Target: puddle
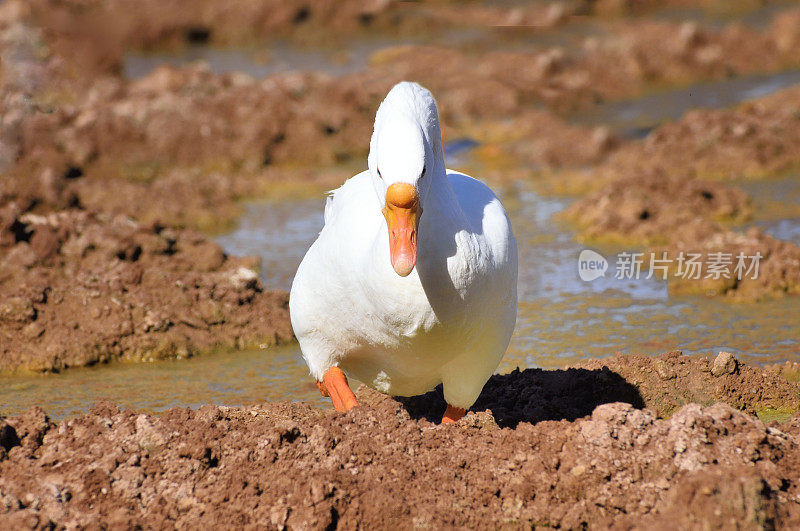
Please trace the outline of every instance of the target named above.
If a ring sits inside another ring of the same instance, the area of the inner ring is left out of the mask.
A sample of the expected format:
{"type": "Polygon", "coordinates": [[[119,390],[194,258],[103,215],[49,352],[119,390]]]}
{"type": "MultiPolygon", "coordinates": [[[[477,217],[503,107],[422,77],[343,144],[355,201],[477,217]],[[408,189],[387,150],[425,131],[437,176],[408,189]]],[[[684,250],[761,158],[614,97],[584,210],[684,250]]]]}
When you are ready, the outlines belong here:
{"type": "Polygon", "coordinates": [[[175,406],[196,408],[207,403],[232,406],[267,400],[302,400],[325,404],[312,380],[296,344],[267,350],[222,353],[183,360],[169,360],[150,363],[115,363],[93,367],[72,369],[60,374],[4,377],[0,392],[1,415],[13,415],[33,406],[42,406],[50,417],[57,420],[87,411],[98,399],[107,398],[125,408],[133,408],[147,412],[159,412],[175,406]]]}
{"type": "Polygon", "coordinates": [[[179,67],[200,61],[206,63],[211,71],[216,74],[242,72],[259,79],[281,72],[294,71],[312,72],[334,76],[338,76],[366,70],[373,53],[391,47],[413,44],[441,44],[468,48],[476,46],[480,47],[489,42],[489,37],[494,34],[492,28],[473,28],[469,29],[448,29],[431,38],[414,37],[410,38],[365,38],[348,40],[345,46],[330,46],[326,48],[298,45],[285,41],[277,41],[258,47],[217,48],[203,45],[192,45],[179,50],[163,52],[130,52],[125,55],[123,63],[123,74],[126,79],[137,79],[149,74],[156,66],[169,65],[179,67]]]}
{"type": "Polygon", "coordinates": [[[284,43],[277,43],[261,48],[215,48],[204,46],[192,46],[176,52],[138,53],[130,53],[125,56],[122,74],[128,79],[139,79],[151,72],[155,67],[163,65],[184,66],[197,61],[205,62],[214,74],[223,74],[234,72],[244,72],[256,78],[262,78],[279,72],[300,70],[317,72],[332,75],[342,75],[364,69],[372,52],[384,45],[377,42],[350,47],[347,52],[339,52],[314,48],[302,48],[284,43]]]}
{"type": "Polygon", "coordinates": [[[800,245],[800,174],[791,174],[783,178],[757,181],[735,181],[730,184],[741,187],[753,200],[755,207],[754,219],[745,227],[759,227],[766,233],[778,239],[785,240],[800,245]]]}
{"type": "Polygon", "coordinates": [[[775,74],[746,76],[730,79],[695,84],[684,89],[658,91],[633,100],[607,102],[575,118],[575,122],[595,125],[606,125],[626,139],[644,138],[653,129],[664,122],[678,119],[691,109],[702,108],[721,108],[733,106],[747,100],[762,97],[800,83],[800,69],[775,74]]]}
{"type": "Polygon", "coordinates": [[[262,282],[268,289],[288,289],[295,272],[310,245],[314,240],[323,226],[323,217],[325,197],[308,200],[255,203],[248,205],[235,231],[217,238],[217,242],[230,254],[239,255],[256,255],[261,257],[262,282]]]}
{"type": "Polygon", "coordinates": [[[778,239],[788,241],[800,246],[800,217],[770,222],[758,222],[753,225],[760,227],[768,234],[778,239]]]}
{"type": "MultiPolygon", "coordinates": [[[[587,283],[578,277],[577,259],[582,247],[572,239],[572,233],[553,221],[553,214],[567,207],[571,199],[540,196],[523,183],[497,190],[510,215],[520,250],[518,325],[499,372],[507,372],[518,366],[554,368],[589,357],[605,357],[618,351],[651,354],[679,348],[688,354],[729,350],[748,362],[757,364],[799,359],[800,324],[797,320],[797,301],[790,299],[753,304],[732,304],[710,299],[669,297],[664,282],[656,279],[622,280],[614,278],[616,248],[595,248],[610,261],[606,276],[587,283]]],[[[108,398],[124,406],[149,411],[159,411],[174,406],[196,407],[204,403],[235,405],[262,400],[311,400],[323,405],[296,344],[267,351],[229,353],[148,364],[116,364],[69,371],[59,375],[12,377],[5,380],[0,393],[3,414],[12,415],[32,405],[41,405],[56,419],[87,410],[98,398],[108,398]]],[[[267,288],[289,289],[296,267],[322,227],[323,196],[309,200],[250,203],[236,231],[217,239],[228,253],[261,255],[263,262],[262,277],[267,288]]],[[[762,184],[757,202],[788,193],[785,181],[762,184]]],[[[446,145],[450,165],[472,147],[472,142],[464,139],[446,145]]],[[[790,220],[771,219],[756,222],[776,224],[773,230],[797,234],[797,225],[790,220]]]]}
{"type": "Polygon", "coordinates": [[[214,74],[242,72],[259,79],[277,73],[291,71],[307,71],[338,76],[366,70],[374,53],[389,48],[407,45],[433,45],[457,48],[469,53],[483,53],[487,51],[519,51],[557,47],[571,50],[580,48],[587,37],[600,34],[604,31],[595,21],[583,20],[552,28],[533,28],[529,26],[495,26],[448,28],[427,36],[419,35],[369,38],[359,37],[325,47],[298,45],[289,41],[273,41],[262,46],[221,48],[198,44],[172,51],[158,52],[127,52],[123,61],[123,76],[129,80],[141,78],[160,65],[184,66],[200,61],[206,63],[214,74]]]}
{"type": "Polygon", "coordinates": [[[447,161],[448,161],[448,167],[458,167],[464,165],[468,160],[473,149],[480,144],[472,138],[461,138],[446,143],[444,147],[447,161]]]}
{"type": "MultiPolygon", "coordinates": [[[[654,279],[622,280],[614,278],[614,248],[597,248],[610,262],[606,276],[587,283],[578,278],[577,259],[582,247],[573,240],[573,234],[553,221],[553,215],[567,207],[571,199],[540,196],[523,183],[497,190],[510,214],[518,241],[520,259],[518,324],[500,371],[504,372],[517,367],[558,367],[588,357],[601,357],[621,352],[657,353],[676,348],[690,354],[730,350],[752,364],[800,359],[800,324],[795,300],[772,301],[751,305],[732,304],[710,299],[669,297],[665,282],[654,279]]],[[[159,411],[174,406],[196,407],[205,403],[233,405],[266,400],[309,400],[324,405],[295,344],[271,350],[228,353],[147,364],[115,364],[67,371],[63,374],[7,377],[0,388],[1,414],[12,415],[34,405],[42,405],[53,418],[63,418],[86,410],[99,398],[108,398],[122,405],[146,411],[159,411]]],[[[300,261],[322,227],[325,198],[249,204],[236,230],[217,239],[228,253],[258,255],[262,258],[262,277],[266,288],[288,289],[300,261]]],[[[800,82],[800,70],[773,75],[755,76],[700,84],[684,89],[654,93],[635,101],[607,103],[580,121],[604,123],[628,137],[643,136],[658,123],[677,118],[694,107],[726,107],[800,82]]],[[[259,50],[191,48],[178,54],[127,55],[124,74],[130,78],[141,77],[159,63],[182,64],[202,59],[216,72],[244,71],[258,78],[288,69],[309,70],[339,75],[365,68],[372,51],[388,45],[384,40],[353,47],[344,55],[283,45],[272,46],[266,54],[259,50]]],[[[800,243],[800,214],[787,204],[800,204],[800,189],[797,178],[757,183],[740,183],[762,207],[753,223],[776,237],[800,243]]],[[[445,149],[450,167],[464,165],[476,141],[464,138],[449,142],[445,149]]]]}
{"type": "Polygon", "coordinates": [[[733,23],[738,23],[756,31],[767,31],[775,15],[788,8],[796,7],[797,3],[790,0],[772,0],[764,2],[731,2],[727,0],[722,0],[715,3],[711,2],[704,8],[686,6],[682,7],[669,7],[657,9],[652,13],[653,17],[674,22],[691,21],[706,26],[721,28],[733,23]]]}

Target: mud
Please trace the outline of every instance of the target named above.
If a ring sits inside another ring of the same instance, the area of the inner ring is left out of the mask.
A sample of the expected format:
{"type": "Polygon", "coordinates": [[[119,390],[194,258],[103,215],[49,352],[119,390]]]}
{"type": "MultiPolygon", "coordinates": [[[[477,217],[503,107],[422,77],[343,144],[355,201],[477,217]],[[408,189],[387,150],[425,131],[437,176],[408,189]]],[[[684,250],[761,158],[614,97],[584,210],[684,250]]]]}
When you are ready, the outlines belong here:
{"type": "Polygon", "coordinates": [[[752,209],[748,195],[740,189],[727,187],[724,183],[675,176],[662,170],[651,170],[613,181],[599,191],[575,203],[565,211],[563,216],[576,222],[583,229],[582,236],[588,240],[604,239],[647,244],[689,239],[696,241],[704,239],[722,229],[722,223],[740,223],[749,219],[752,209]]]}
{"type": "Polygon", "coordinates": [[[317,167],[335,168],[324,184],[341,182],[365,155],[375,107],[390,86],[401,79],[416,79],[437,93],[446,132],[454,138],[464,134],[484,143],[508,143],[495,158],[509,155],[544,169],[572,168],[601,163],[619,150],[619,161],[631,150],[606,129],[567,125],[563,116],[602,101],[633,97],[652,87],[758,72],[776,71],[798,63],[800,41],[796,10],[778,11],[764,32],[733,23],[720,28],[665,20],[598,19],[601,32],[585,37],[577,49],[524,44],[517,50],[470,49],[436,44],[401,46],[378,51],[365,72],[336,77],[307,73],[277,74],[260,81],[242,73],[216,75],[200,65],[183,68],[161,67],[140,80],[126,81],[118,73],[123,51],[169,47],[187,39],[219,44],[239,44],[254,39],[264,43],[281,36],[313,34],[314,25],[335,18],[329,34],[356,37],[358,25],[372,35],[406,31],[406,22],[424,34],[428,23],[449,28],[474,27],[478,21],[525,26],[534,34],[554,24],[571,24],[572,16],[606,12],[602,4],[569,3],[510,8],[469,5],[456,11],[443,4],[409,7],[391,2],[367,8],[350,2],[309,6],[304,3],[232,5],[207,2],[189,13],[173,2],[137,4],[37,0],[31,3],[5,2],[0,12],[0,33],[24,53],[6,54],[9,76],[4,76],[4,98],[15,111],[4,118],[3,155],[15,180],[50,172],[59,175],[76,171],[87,177],[74,184],[75,193],[84,205],[130,215],[139,219],[216,230],[228,227],[237,214],[235,200],[266,195],[288,183],[318,184],[317,167]],[[184,199],[166,208],[149,200],[167,193],[184,199]],[[463,84],[463,72],[471,72],[470,84],[463,84]]]}
{"type": "Polygon", "coordinates": [[[612,156],[607,168],[600,168],[601,173],[633,174],[646,166],[667,169],[673,174],[719,180],[730,179],[757,179],[786,172],[800,166],[800,88],[793,87],[771,95],[753,100],[731,109],[690,111],[681,119],[658,128],[643,141],[628,144],[612,156]]]}
{"type": "Polygon", "coordinates": [[[800,249],[794,243],[779,241],[755,229],[746,233],[730,228],[752,218],[753,206],[748,196],[739,187],[730,187],[720,181],[757,179],[794,171],[800,163],[800,120],[797,115],[800,93],[797,87],[745,103],[735,109],[692,111],[679,121],[661,126],[643,140],[627,143],[597,167],[578,175],[571,185],[576,188],[595,189],[564,212],[563,217],[575,223],[586,241],[614,241],[626,244],[656,246],[673,258],[682,252],[700,253],[706,259],[710,253],[759,254],[764,257],[758,278],[681,279],[670,275],[670,292],[728,296],[741,300],[752,300],[800,293],[800,249]]]}
{"type": "MultiPolygon", "coordinates": [[[[618,137],[608,128],[574,125],[569,119],[600,102],[633,98],[649,90],[797,66],[800,55],[800,11],[783,9],[757,30],[739,23],[705,24],[652,18],[622,19],[668,6],[713,8],[715,2],[616,1],[536,3],[528,7],[418,3],[198,2],[190,11],[180,2],[6,1],[0,5],[0,59],[3,109],[0,154],[0,371],[52,371],[115,359],[148,360],[224,348],[263,347],[291,339],[285,293],[263,290],[254,259],[230,257],[196,229],[219,230],[237,218],[240,199],[338,183],[364,159],[376,104],[394,82],[409,77],[429,86],[438,97],[447,136],[480,141],[475,158],[493,168],[485,177],[537,178],[586,197],[570,211],[588,240],[610,239],[675,252],[757,252],[763,255],[759,280],[671,284],[670,290],[743,299],[800,294],[800,249],[756,231],[736,232],[730,228],[749,219],[755,207],[743,192],[720,181],[759,178],[790,170],[798,164],[798,92],[795,88],[727,111],[694,111],[634,143],[618,137]],[[446,41],[388,48],[374,55],[366,71],[334,77],[310,73],[281,73],[261,80],[242,74],[215,75],[202,65],[159,69],[136,81],[120,76],[125,51],[160,50],[198,44],[263,46],[278,37],[312,44],[321,27],[342,45],[358,36],[429,34],[477,28],[484,36],[461,48],[446,41]],[[556,26],[584,23],[589,15],[593,26],[575,45],[545,46],[530,38],[556,26]],[[481,46],[499,32],[504,47],[481,46]],[[518,27],[513,31],[484,28],[488,23],[518,27]]],[[[88,414],[54,424],[39,408],[0,421],[0,527],[340,527],[567,527],[800,527],[800,419],[796,363],[758,370],[723,352],[708,359],[671,352],[658,357],[624,356],[586,362],[560,371],[532,369],[493,376],[473,410],[455,426],[436,426],[445,406],[439,390],[414,398],[392,399],[360,387],[361,406],[344,416],[303,403],[271,402],[239,408],[174,409],[157,416],[99,404],[88,414]]]]}
{"type": "Polygon", "coordinates": [[[581,367],[557,371],[528,370],[491,378],[474,410],[454,426],[439,426],[426,419],[426,414],[440,415],[444,405],[438,393],[397,401],[362,387],[357,391],[362,405],[345,415],[299,403],[269,403],[241,408],[202,407],[197,411],[175,408],[158,417],[120,409],[109,403],[99,403],[89,414],[54,425],[39,408],[0,422],[0,522],[12,527],[83,526],[165,527],[202,525],[288,527],[392,528],[413,526],[526,527],[618,527],[696,528],[734,521],[740,528],[793,527],[800,523],[798,440],[800,429],[796,416],[784,424],[766,424],[746,412],[768,404],[797,406],[798,388],[775,373],[733,363],[716,372],[710,359],[686,359],[675,353],[653,359],[639,356],[589,361],[581,367]],[[774,389],[766,393],[752,389],[766,384],[774,389]]]}
{"type": "Polygon", "coordinates": [[[743,301],[751,301],[772,297],[795,296],[800,294],[800,249],[797,245],[774,238],[755,228],[744,232],[722,231],[706,239],[676,242],[669,250],[674,254],[691,252],[700,254],[701,260],[710,261],[712,256],[721,253],[730,253],[735,263],[737,256],[761,256],[757,277],[753,274],[744,276],[740,280],[735,274],[727,278],[704,278],[700,281],[671,276],[670,293],[691,293],[712,296],[720,295],[743,301]]]}
{"type": "Polygon", "coordinates": [[[184,357],[209,349],[270,345],[292,339],[286,293],[263,291],[255,271],[256,259],[227,257],[216,243],[196,232],[157,225],[143,225],[127,217],[73,209],[57,211],[43,215],[23,211],[15,201],[0,209],[0,346],[0,370],[52,371],[116,359],[147,360],[169,357],[184,357]]]}

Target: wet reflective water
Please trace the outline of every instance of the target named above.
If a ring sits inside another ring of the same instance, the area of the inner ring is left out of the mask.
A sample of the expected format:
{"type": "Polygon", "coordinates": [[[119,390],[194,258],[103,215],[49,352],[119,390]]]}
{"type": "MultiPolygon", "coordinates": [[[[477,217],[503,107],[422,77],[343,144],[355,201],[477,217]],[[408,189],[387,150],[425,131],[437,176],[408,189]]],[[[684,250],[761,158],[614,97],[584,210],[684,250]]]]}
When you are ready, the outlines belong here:
{"type": "Polygon", "coordinates": [[[689,20],[700,24],[718,28],[734,23],[740,24],[757,31],[763,31],[768,30],[774,16],[781,11],[797,4],[792,0],[772,0],[765,2],[732,2],[728,0],[719,0],[715,2],[707,2],[704,7],[667,7],[654,10],[652,16],[665,20],[676,22],[689,20]]]}
{"type": "Polygon", "coordinates": [[[389,47],[412,44],[428,44],[445,43],[450,46],[485,46],[492,35],[497,35],[489,28],[472,29],[451,29],[440,33],[432,38],[364,38],[348,41],[346,46],[332,46],[326,49],[298,45],[290,42],[274,42],[264,46],[245,48],[216,48],[199,45],[193,45],[179,50],[162,52],[132,52],[125,55],[123,65],[123,75],[128,79],[136,79],[144,76],[160,65],[184,66],[196,62],[204,62],[214,74],[241,72],[260,79],[276,73],[292,71],[314,72],[336,76],[359,71],[366,69],[373,53],[389,47]]]}
{"type": "MultiPolygon", "coordinates": [[[[731,350],[750,362],[763,363],[788,359],[800,361],[800,323],[797,319],[798,301],[790,299],[753,304],[733,304],[711,299],[669,297],[665,282],[656,279],[622,280],[614,278],[614,255],[621,249],[595,248],[610,261],[607,275],[588,283],[579,279],[577,259],[582,247],[573,240],[573,234],[553,220],[553,215],[567,207],[571,199],[540,196],[530,185],[518,184],[497,189],[511,217],[519,245],[520,256],[518,325],[499,371],[531,366],[556,367],[587,357],[602,357],[618,351],[656,353],[675,348],[691,353],[731,350]]],[[[67,371],[63,374],[6,377],[0,386],[0,414],[14,414],[32,405],[41,405],[56,419],[87,410],[97,398],[108,398],[124,406],[149,411],[208,403],[235,405],[261,400],[298,399],[323,403],[295,344],[271,350],[214,354],[191,359],[141,364],[120,363],[67,371]]],[[[263,283],[270,288],[288,289],[298,264],[321,228],[324,196],[312,199],[249,204],[236,230],[217,239],[229,253],[261,255],[263,283]]],[[[800,70],[769,76],[758,76],[697,85],[686,89],[658,92],[635,101],[605,104],[581,121],[605,123],[628,136],[639,136],[666,119],[676,118],[692,107],[721,107],[766,94],[800,81],[800,70]]],[[[178,54],[128,55],[124,70],[128,77],[140,77],[162,62],[181,64],[198,59],[207,61],[214,72],[244,71],[258,77],[293,68],[339,74],[364,68],[371,53],[387,43],[371,42],[348,50],[347,56],[280,46],[264,51],[194,49],[178,54]]],[[[800,243],[800,180],[795,177],[772,181],[740,183],[754,199],[758,208],[754,223],[774,236],[800,243]]],[[[448,144],[446,151],[451,168],[467,163],[474,140],[460,139],[448,144]]]]}
{"type": "MultiPolygon", "coordinates": [[[[746,359],[760,363],[797,357],[800,338],[800,323],[796,322],[797,303],[793,299],[745,305],[695,297],[677,298],[668,296],[666,282],[656,279],[625,280],[615,278],[615,256],[619,249],[597,248],[610,262],[605,276],[586,283],[578,277],[578,256],[583,247],[574,241],[571,232],[553,221],[553,215],[566,207],[571,199],[540,196],[528,186],[518,184],[498,191],[512,219],[520,250],[519,297],[519,315],[517,329],[500,370],[521,366],[557,367],[582,358],[609,355],[616,351],[655,353],[674,348],[691,354],[724,349],[739,353],[746,359]]],[[[264,279],[272,287],[286,288],[305,250],[315,238],[322,225],[323,198],[276,205],[266,203],[250,205],[239,230],[218,240],[232,252],[261,255],[266,265],[264,279]],[[278,255],[265,243],[285,231],[300,247],[288,255],[278,255]],[[297,232],[298,227],[305,228],[305,243],[302,234],[297,232]]]]}
{"type": "Polygon", "coordinates": [[[208,403],[219,405],[239,405],[267,400],[297,399],[324,404],[295,345],[266,350],[222,353],[195,357],[188,360],[169,360],[150,363],[115,363],[86,368],[72,369],[59,374],[4,377],[0,392],[1,414],[10,415],[36,405],[43,407],[51,418],[59,419],[87,411],[98,399],[107,398],[123,407],[151,412],[164,410],[175,406],[195,408],[208,403]]]}
{"type": "Polygon", "coordinates": [[[123,66],[123,73],[126,78],[133,79],[145,76],[157,66],[163,65],[182,66],[199,61],[206,63],[211,71],[217,74],[223,74],[233,72],[243,72],[257,78],[262,78],[279,72],[299,70],[312,71],[334,75],[340,75],[364,69],[370,54],[386,44],[382,41],[370,41],[348,48],[347,52],[328,51],[312,48],[303,48],[283,43],[261,48],[212,48],[204,46],[191,46],[176,52],[140,53],[131,53],[126,55],[123,66]]]}
{"type": "Polygon", "coordinates": [[[733,181],[731,185],[740,187],[752,198],[754,206],[754,220],[751,225],[761,227],[768,233],[777,238],[791,241],[800,245],[797,235],[800,230],[798,222],[800,218],[800,173],[794,172],[783,177],[756,181],[733,181]]]}
{"type": "Polygon", "coordinates": [[[575,119],[581,123],[604,124],[625,138],[643,138],[655,127],[669,120],[677,119],[693,108],[720,108],[732,106],[750,99],[762,97],[796,84],[800,83],[800,69],[774,74],[755,75],[696,84],[682,89],[661,90],[634,100],[615,101],[602,104],[575,119]]]}
{"type": "MultiPolygon", "coordinates": [[[[520,249],[518,326],[499,370],[503,373],[516,367],[557,367],[589,357],[602,357],[618,352],[658,353],[676,348],[690,354],[730,350],[749,362],[762,363],[800,359],[800,321],[796,320],[798,304],[794,298],[753,304],[734,304],[700,297],[670,298],[665,281],[644,278],[625,280],[615,278],[615,248],[594,248],[610,261],[606,275],[588,283],[578,276],[578,256],[583,247],[573,240],[573,233],[553,220],[553,215],[567,207],[571,199],[540,196],[530,185],[520,183],[496,189],[510,215],[520,249]]],[[[267,399],[314,400],[323,405],[296,344],[277,349],[202,356],[189,360],[156,362],[151,364],[117,364],[67,371],[61,375],[6,378],[0,394],[6,415],[32,405],[42,405],[57,418],[87,409],[96,398],[107,397],[127,407],[156,411],[177,405],[194,406],[209,402],[232,405],[267,399]]],[[[262,277],[266,287],[288,289],[298,264],[323,225],[324,196],[311,199],[249,204],[237,230],[217,239],[229,253],[258,255],[263,259],[262,277]]],[[[758,205],[765,205],[777,197],[791,198],[800,191],[796,177],[765,183],[745,183],[758,205]]],[[[797,221],[760,215],[754,222],[775,235],[800,243],[797,221]]],[[[463,160],[474,143],[462,141],[447,146],[453,160],[463,160]]]]}
{"type": "Polygon", "coordinates": [[[755,226],[758,226],[764,229],[764,231],[776,238],[783,240],[790,241],[800,246],[800,217],[785,219],[776,221],[755,223],[755,226]]]}

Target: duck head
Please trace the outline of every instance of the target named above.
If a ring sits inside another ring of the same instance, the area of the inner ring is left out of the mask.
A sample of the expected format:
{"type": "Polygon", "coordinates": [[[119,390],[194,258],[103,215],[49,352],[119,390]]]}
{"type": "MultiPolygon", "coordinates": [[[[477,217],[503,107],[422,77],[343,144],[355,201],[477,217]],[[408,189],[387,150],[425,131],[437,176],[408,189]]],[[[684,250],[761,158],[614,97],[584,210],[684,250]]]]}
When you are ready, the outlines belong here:
{"type": "Polygon", "coordinates": [[[378,109],[371,141],[368,163],[374,186],[380,201],[389,236],[389,252],[392,267],[397,274],[403,277],[408,276],[416,265],[419,224],[433,181],[444,177],[445,173],[441,134],[436,103],[429,91],[416,83],[402,82],[393,87],[378,109]]]}

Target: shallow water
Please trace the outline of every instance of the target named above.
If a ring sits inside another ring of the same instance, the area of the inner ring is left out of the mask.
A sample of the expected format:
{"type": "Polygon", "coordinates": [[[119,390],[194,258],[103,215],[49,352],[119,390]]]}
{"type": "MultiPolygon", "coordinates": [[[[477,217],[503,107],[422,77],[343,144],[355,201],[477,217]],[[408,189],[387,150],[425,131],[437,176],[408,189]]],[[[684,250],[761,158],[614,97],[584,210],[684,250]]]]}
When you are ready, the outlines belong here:
{"type": "Polygon", "coordinates": [[[783,177],[768,180],[752,181],[735,181],[730,184],[740,187],[753,199],[754,213],[753,220],[747,223],[744,228],[755,227],[778,239],[788,241],[800,246],[800,174],[792,173],[783,177]]]}
{"type": "MultiPolygon", "coordinates": [[[[538,195],[528,184],[518,183],[496,189],[509,213],[519,245],[518,326],[498,371],[505,372],[518,366],[555,368],[589,357],[605,357],[618,351],[654,354],[677,348],[688,354],[730,351],[747,361],[759,364],[800,359],[800,323],[797,319],[797,300],[789,299],[752,304],[735,304],[699,297],[669,297],[665,281],[655,279],[615,279],[615,248],[594,248],[610,261],[606,275],[587,283],[578,276],[578,254],[585,248],[573,240],[573,233],[553,220],[553,215],[567,207],[572,199],[538,195]]],[[[145,411],[159,411],[174,406],[198,406],[204,403],[235,405],[261,400],[312,400],[323,405],[296,344],[269,350],[208,355],[189,359],[140,364],[117,363],[46,376],[19,376],[5,379],[0,394],[4,414],[13,414],[33,405],[42,405],[56,419],[87,410],[94,401],[102,397],[145,411]]],[[[323,225],[324,196],[311,199],[249,204],[236,230],[217,239],[229,253],[257,255],[262,258],[262,279],[267,288],[288,289],[298,264],[323,225]]],[[[796,177],[761,183],[741,183],[752,194],[757,205],[768,205],[800,194],[796,177]]],[[[800,243],[800,226],[795,219],[781,219],[768,216],[775,208],[761,208],[754,223],[774,235],[800,243]]],[[[447,145],[448,162],[465,161],[474,142],[462,140],[447,145]]]]}
{"type": "Polygon", "coordinates": [[[123,75],[128,79],[138,79],[150,73],[155,67],[163,65],[183,66],[196,62],[204,62],[214,74],[241,72],[259,79],[277,73],[292,71],[313,72],[335,76],[361,71],[367,68],[371,57],[377,51],[391,47],[412,44],[426,44],[445,43],[452,46],[478,46],[494,33],[489,28],[447,30],[431,38],[412,37],[408,38],[362,38],[348,41],[346,47],[332,46],[326,49],[297,45],[290,42],[275,42],[265,46],[249,47],[216,48],[200,45],[193,45],[173,51],[159,52],[130,52],[125,55],[123,63],[123,75]]]}
{"type": "Polygon", "coordinates": [[[349,48],[345,53],[298,47],[288,44],[276,44],[262,48],[213,48],[205,46],[191,46],[176,52],[132,53],[126,54],[123,66],[123,75],[128,79],[135,79],[145,76],[154,68],[161,65],[183,66],[200,61],[205,62],[214,74],[224,74],[232,72],[242,72],[257,78],[262,78],[275,73],[294,70],[311,71],[333,75],[341,75],[364,69],[370,54],[385,45],[382,41],[369,42],[349,48]]]}
{"type": "Polygon", "coordinates": [[[161,411],[175,406],[195,408],[208,403],[233,406],[267,400],[297,399],[324,404],[295,344],[266,350],[220,353],[200,356],[186,360],[169,360],[150,363],[114,363],[92,367],[73,369],[57,374],[4,377],[0,392],[1,415],[11,415],[37,405],[43,407],[51,418],[59,419],[85,412],[99,399],[106,398],[125,408],[133,408],[147,412],[161,411]]]}
{"type": "MultiPolygon", "coordinates": [[[[611,262],[605,276],[586,283],[578,277],[578,256],[583,247],[573,240],[573,234],[553,220],[553,215],[567,207],[571,199],[538,195],[529,185],[518,184],[497,190],[511,217],[520,250],[518,326],[499,371],[504,372],[519,367],[558,367],[588,357],[600,357],[619,352],[657,353],[676,348],[690,354],[730,350],[749,362],[760,363],[800,359],[800,324],[797,320],[797,301],[791,299],[752,304],[734,304],[698,297],[669,297],[665,282],[656,279],[622,280],[614,278],[614,248],[596,248],[611,262]]],[[[145,364],[118,363],[68,371],[63,374],[4,377],[0,386],[0,414],[15,414],[33,405],[42,405],[53,418],[62,418],[87,410],[98,398],[108,398],[124,406],[155,412],[175,406],[195,407],[205,403],[232,405],[264,400],[310,400],[324,405],[295,344],[270,350],[226,353],[145,364]]],[[[259,255],[262,259],[262,277],[266,287],[288,289],[298,264],[321,228],[325,198],[249,204],[236,230],[217,239],[229,253],[259,255]]],[[[640,136],[659,123],[677,117],[692,107],[723,107],[800,82],[800,70],[768,76],[758,76],[701,84],[685,89],[654,93],[638,100],[605,104],[579,121],[607,124],[626,136],[640,136]]],[[[219,50],[196,48],[176,54],[128,55],[124,73],[131,78],[140,77],[160,63],[184,64],[193,60],[206,60],[214,72],[244,71],[258,78],[288,69],[312,70],[337,75],[364,68],[372,51],[387,44],[376,40],[351,49],[345,55],[278,46],[265,53],[254,50],[219,50]]],[[[759,206],[754,225],[777,237],[800,243],[800,189],[797,177],[757,183],[741,183],[759,206]]],[[[447,144],[446,152],[452,168],[467,164],[474,140],[460,139],[447,144]]]]}
{"type": "MultiPolygon", "coordinates": [[[[623,280],[615,278],[615,254],[620,249],[606,248],[596,249],[609,260],[609,268],[605,276],[590,282],[581,281],[578,274],[578,256],[583,247],[572,240],[572,233],[553,221],[553,215],[566,207],[570,200],[565,198],[542,197],[525,185],[519,184],[499,191],[512,220],[520,251],[519,310],[517,329],[501,368],[505,371],[517,366],[557,367],[583,358],[609,355],[616,351],[655,353],[677,348],[687,353],[703,353],[725,349],[741,355],[746,360],[761,363],[797,358],[800,326],[796,321],[796,301],[788,300],[743,305],[696,297],[678,298],[668,296],[666,282],[656,279],[623,280]]],[[[275,270],[264,269],[264,282],[271,287],[287,289],[305,250],[313,241],[322,225],[323,198],[279,204],[260,203],[249,206],[239,229],[218,240],[230,252],[259,255],[275,270]],[[285,230],[299,247],[282,257],[265,244],[285,230]],[[298,227],[304,227],[305,235],[297,231],[298,227]]]]}
{"type": "Polygon", "coordinates": [[[634,100],[615,101],[601,104],[576,118],[576,122],[604,125],[626,138],[643,138],[655,127],[667,121],[678,119],[688,111],[697,108],[720,108],[732,106],[747,100],[762,97],[800,83],[800,70],[792,70],[775,74],[762,74],[694,84],[687,88],[660,90],[634,100]]]}

